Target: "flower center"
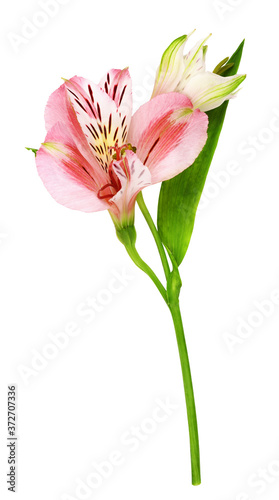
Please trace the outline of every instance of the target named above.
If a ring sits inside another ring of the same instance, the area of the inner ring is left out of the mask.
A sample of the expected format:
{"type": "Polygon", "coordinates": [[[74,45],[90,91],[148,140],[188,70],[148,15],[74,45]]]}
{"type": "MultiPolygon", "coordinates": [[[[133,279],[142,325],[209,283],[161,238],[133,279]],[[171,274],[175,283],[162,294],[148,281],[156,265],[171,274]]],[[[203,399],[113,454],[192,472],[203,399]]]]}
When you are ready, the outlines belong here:
{"type": "Polygon", "coordinates": [[[110,147],[109,151],[112,157],[112,161],[110,162],[108,170],[109,182],[102,186],[99,190],[97,194],[99,199],[109,199],[113,197],[121,188],[121,183],[118,177],[115,173],[113,169],[113,165],[114,161],[118,161],[120,165],[126,178],[129,179],[130,175],[129,167],[125,159],[125,150],[131,150],[136,153],[136,148],[129,144],[124,144],[118,147],[118,141],[116,141],[115,145],[110,147]]]}

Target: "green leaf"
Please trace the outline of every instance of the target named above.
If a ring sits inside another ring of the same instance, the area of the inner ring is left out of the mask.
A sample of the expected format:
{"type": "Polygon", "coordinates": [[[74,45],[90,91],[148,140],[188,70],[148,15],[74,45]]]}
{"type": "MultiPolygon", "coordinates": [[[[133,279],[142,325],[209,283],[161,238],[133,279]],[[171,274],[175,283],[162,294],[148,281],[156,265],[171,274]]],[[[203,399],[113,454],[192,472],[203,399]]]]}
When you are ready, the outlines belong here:
{"type": "MultiPolygon", "coordinates": [[[[158,230],[163,243],[172,257],[180,265],[185,255],[188,248],[192,233],[197,209],[209,169],[218,141],[225,117],[228,101],[227,101],[217,108],[207,112],[209,120],[208,133],[208,138],[205,146],[196,160],[193,165],[174,178],[163,182],[160,191],[158,206],[158,230]]],[[[236,74],[240,63],[244,44],[244,40],[226,64],[230,65],[223,74],[223,76],[230,76],[236,74]]]]}
{"type": "Polygon", "coordinates": [[[35,155],[36,156],[38,149],[30,148],[26,147],[25,149],[32,151],[35,155]]]}

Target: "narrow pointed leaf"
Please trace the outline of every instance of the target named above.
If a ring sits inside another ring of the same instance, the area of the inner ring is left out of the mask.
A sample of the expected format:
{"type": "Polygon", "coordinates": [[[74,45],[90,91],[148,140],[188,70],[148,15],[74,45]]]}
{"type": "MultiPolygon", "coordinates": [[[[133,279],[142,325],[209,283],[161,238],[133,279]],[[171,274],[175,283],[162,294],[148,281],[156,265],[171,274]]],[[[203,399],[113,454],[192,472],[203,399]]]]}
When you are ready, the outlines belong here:
{"type": "MultiPolygon", "coordinates": [[[[196,160],[193,165],[174,178],[163,182],[161,187],[158,205],[158,230],[163,243],[178,265],[180,265],[185,255],[188,248],[192,233],[197,209],[209,169],[218,141],[223,124],[228,104],[228,100],[217,108],[207,112],[209,119],[208,134],[208,138],[205,146],[196,160]]],[[[227,64],[234,63],[224,72],[223,76],[231,76],[237,73],[241,58],[244,44],[244,40],[236,51],[228,61],[227,64]]]]}
{"type": "Polygon", "coordinates": [[[26,147],[25,149],[33,152],[35,155],[36,156],[38,149],[26,147]]]}

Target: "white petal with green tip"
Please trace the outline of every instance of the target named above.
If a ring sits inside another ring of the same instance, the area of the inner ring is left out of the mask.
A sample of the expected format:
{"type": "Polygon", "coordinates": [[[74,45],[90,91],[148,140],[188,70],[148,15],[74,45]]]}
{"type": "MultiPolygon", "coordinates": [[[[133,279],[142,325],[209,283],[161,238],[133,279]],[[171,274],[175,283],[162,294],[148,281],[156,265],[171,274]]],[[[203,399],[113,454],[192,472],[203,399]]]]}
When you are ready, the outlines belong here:
{"type": "Polygon", "coordinates": [[[171,92],[176,88],[180,81],[183,74],[184,69],[183,54],[184,46],[187,40],[187,35],[185,35],[180,37],[173,41],[163,54],[160,65],[157,72],[154,89],[152,97],[155,97],[156,95],[171,92]]]}
{"type": "Polygon", "coordinates": [[[220,106],[224,101],[234,96],[234,92],[246,77],[246,75],[237,75],[228,77],[224,77],[210,72],[200,72],[188,80],[184,88],[183,93],[187,95],[191,101],[194,107],[199,109],[202,111],[208,111],[220,106]]]}

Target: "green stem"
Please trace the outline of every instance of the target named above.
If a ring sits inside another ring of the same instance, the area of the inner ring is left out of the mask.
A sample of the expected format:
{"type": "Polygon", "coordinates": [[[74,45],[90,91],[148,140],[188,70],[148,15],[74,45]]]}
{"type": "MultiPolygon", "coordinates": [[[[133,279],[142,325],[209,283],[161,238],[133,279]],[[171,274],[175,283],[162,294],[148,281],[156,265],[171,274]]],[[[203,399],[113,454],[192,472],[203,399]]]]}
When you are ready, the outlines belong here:
{"type": "Polygon", "coordinates": [[[137,197],[137,201],[140,209],[152,233],[158,249],[161,259],[165,274],[166,278],[167,280],[168,278],[170,273],[170,269],[163,245],[156,227],[152,218],[148,210],[143,198],[143,197],[141,190],[137,197]]]}
{"type": "Polygon", "coordinates": [[[197,421],[194,394],[191,373],[187,349],[178,298],[176,300],[169,304],[170,311],[172,316],[175,329],[179,353],[181,365],[183,380],[186,402],[188,422],[190,443],[191,462],[192,472],[192,484],[197,485],[201,484],[200,463],[199,441],[197,421]]]}
{"type": "Polygon", "coordinates": [[[166,291],[164,287],[156,275],[153,271],[142,259],[138,253],[134,245],[129,245],[125,246],[127,252],[130,257],[136,265],[138,267],[148,275],[151,279],[159,291],[166,303],[168,303],[167,300],[167,295],[166,291]]]}
{"type": "Polygon", "coordinates": [[[169,307],[172,316],[175,329],[180,359],[182,372],[187,412],[189,432],[192,475],[192,484],[197,485],[201,484],[200,465],[199,440],[195,403],[191,373],[183,326],[179,303],[179,297],[180,289],[182,284],[177,264],[170,254],[174,270],[170,271],[162,243],[154,223],[144,203],[143,198],[139,198],[139,203],[157,244],[167,278],[167,291],[151,268],[142,260],[135,247],[136,237],[136,232],[133,225],[129,225],[125,227],[116,227],[117,236],[125,247],[128,254],[135,264],[150,277],[169,307]]]}
{"type": "Polygon", "coordinates": [[[116,226],[115,223],[117,237],[125,247],[128,254],[133,261],[136,265],[138,267],[149,276],[154,283],[157,288],[167,304],[168,304],[167,291],[151,268],[144,262],[138,253],[135,246],[136,240],[136,231],[134,225],[132,224],[125,226],[116,226]]]}

